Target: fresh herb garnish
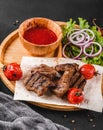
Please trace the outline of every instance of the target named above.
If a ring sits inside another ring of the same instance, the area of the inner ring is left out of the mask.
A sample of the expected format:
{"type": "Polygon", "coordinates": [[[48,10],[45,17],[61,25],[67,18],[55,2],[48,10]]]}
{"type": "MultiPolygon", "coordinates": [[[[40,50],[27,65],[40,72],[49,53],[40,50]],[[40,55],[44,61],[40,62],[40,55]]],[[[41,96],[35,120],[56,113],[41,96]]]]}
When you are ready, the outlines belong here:
{"type": "MultiPolygon", "coordinates": [[[[78,23],[72,19],[71,19],[67,22],[65,26],[62,27],[63,35],[62,41],[63,45],[63,46],[68,42],[67,35],[71,34],[76,25],[79,25],[77,26],[81,29],[89,29],[93,31],[95,35],[94,42],[98,42],[102,47],[103,49],[103,37],[100,31],[99,32],[96,26],[90,26],[87,20],[82,18],[78,18],[78,23]]],[[[100,65],[103,66],[103,51],[102,51],[99,56],[94,57],[90,58],[92,57],[82,57],[81,60],[87,63],[100,65]]],[[[72,48],[74,54],[75,53],[79,51],[79,48],[72,48]]],[[[95,53],[98,49],[97,45],[96,47],[95,45],[95,51],[94,49],[95,53]]],[[[67,52],[66,53],[69,57],[70,54],[67,54],[67,53],[71,52],[69,51],[67,52]]]]}

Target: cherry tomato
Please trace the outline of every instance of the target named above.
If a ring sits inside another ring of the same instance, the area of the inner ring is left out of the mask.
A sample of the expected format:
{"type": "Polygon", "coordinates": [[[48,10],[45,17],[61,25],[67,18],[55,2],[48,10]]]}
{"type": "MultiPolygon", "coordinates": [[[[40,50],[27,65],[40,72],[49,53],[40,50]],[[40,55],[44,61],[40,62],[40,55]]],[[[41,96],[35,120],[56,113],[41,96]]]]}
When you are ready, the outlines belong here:
{"type": "Polygon", "coordinates": [[[68,93],[67,100],[68,98],[69,103],[73,104],[77,104],[81,103],[84,99],[84,95],[81,89],[75,88],[73,88],[69,90],[68,93]]]}
{"type": "Polygon", "coordinates": [[[96,73],[95,67],[93,65],[89,64],[84,64],[80,69],[80,74],[81,72],[82,76],[83,74],[86,79],[89,79],[93,78],[93,77],[96,73]]]}
{"type": "Polygon", "coordinates": [[[14,81],[19,80],[22,76],[22,71],[19,64],[15,63],[12,63],[5,65],[3,68],[4,73],[7,78],[12,81],[14,81]]]}

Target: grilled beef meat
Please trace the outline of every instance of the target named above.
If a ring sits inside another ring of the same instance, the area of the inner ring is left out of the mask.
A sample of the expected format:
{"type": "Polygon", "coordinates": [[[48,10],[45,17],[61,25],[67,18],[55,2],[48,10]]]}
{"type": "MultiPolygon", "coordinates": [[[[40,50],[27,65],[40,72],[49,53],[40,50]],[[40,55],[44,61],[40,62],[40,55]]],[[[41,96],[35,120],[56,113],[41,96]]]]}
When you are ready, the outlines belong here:
{"type": "Polygon", "coordinates": [[[83,90],[86,83],[86,79],[85,78],[79,71],[79,65],[75,63],[71,64],[67,63],[68,64],[63,64],[57,65],[54,67],[50,67],[44,64],[39,65],[41,66],[35,67],[31,70],[30,76],[29,74],[24,80],[24,85],[28,91],[33,91],[39,95],[37,96],[41,96],[47,92],[49,88],[55,95],[59,96],[57,97],[62,97],[67,93],[68,89],[73,87],[80,88],[83,90]]]}
{"type": "Polygon", "coordinates": [[[26,79],[25,77],[24,84],[27,89],[27,90],[32,91],[33,91],[39,95],[37,96],[41,96],[46,93],[48,89],[50,86],[54,86],[54,83],[50,80],[51,79],[47,77],[43,75],[42,75],[38,72],[34,72],[36,73],[31,73],[26,79]]]}
{"type": "Polygon", "coordinates": [[[62,64],[58,65],[55,67],[58,72],[59,70],[59,72],[64,74],[62,76],[59,80],[56,88],[52,88],[52,91],[59,97],[63,97],[63,96],[69,89],[70,88],[74,87],[79,88],[81,88],[83,90],[86,83],[86,80],[84,76],[80,74],[82,73],[79,72],[79,68],[77,67],[80,67],[76,64],[62,64]]]}
{"type": "Polygon", "coordinates": [[[68,91],[70,84],[71,79],[74,73],[75,69],[70,69],[69,71],[65,71],[63,75],[58,82],[57,87],[54,89],[53,87],[52,91],[59,97],[61,97],[68,91]]]}
{"type": "Polygon", "coordinates": [[[78,71],[77,70],[71,79],[70,84],[70,89],[72,87],[81,88],[83,90],[86,83],[86,80],[84,76],[78,71]]]}
{"type": "Polygon", "coordinates": [[[86,83],[86,80],[84,76],[82,74],[78,80],[77,80],[73,86],[77,88],[81,88],[83,90],[86,83]]]}
{"type": "Polygon", "coordinates": [[[48,77],[52,80],[56,77],[60,77],[60,73],[59,75],[58,71],[55,70],[55,68],[48,66],[44,64],[42,64],[38,67],[36,67],[31,70],[31,73],[39,72],[39,73],[48,77]]]}
{"type": "Polygon", "coordinates": [[[73,87],[76,82],[80,77],[81,75],[79,71],[76,71],[72,77],[71,79],[70,86],[71,87],[73,87]]]}
{"type": "Polygon", "coordinates": [[[79,68],[79,65],[75,63],[71,64],[67,63],[66,64],[62,64],[58,65],[55,66],[55,69],[59,72],[69,71],[71,69],[79,70],[78,66],[79,68]]]}

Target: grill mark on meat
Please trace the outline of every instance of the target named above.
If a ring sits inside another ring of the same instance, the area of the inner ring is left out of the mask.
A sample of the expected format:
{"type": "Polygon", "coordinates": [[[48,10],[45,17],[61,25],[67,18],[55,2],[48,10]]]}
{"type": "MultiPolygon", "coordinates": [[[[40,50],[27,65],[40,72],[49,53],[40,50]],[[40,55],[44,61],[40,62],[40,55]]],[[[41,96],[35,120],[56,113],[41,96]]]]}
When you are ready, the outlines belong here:
{"type": "Polygon", "coordinates": [[[52,80],[56,77],[60,77],[60,74],[56,71],[54,67],[51,67],[44,64],[42,64],[38,67],[36,67],[31,70],[31,73],[39,72],[39,73],[48,77],[52,80]]]}
{"type": "Polygon", "coordinates": [[[47,90],[50,84],[50,80],[46,77],[42,75],[41,75],[39,79],[33,84],[34,91],[39,95],[37,96],[42,96],[47,90]]]}
{"type": "Polygon", "coordinates": [[[36,73],[31,73],[31,76],[30,74],[28,79],[24,79],[27,80],[24,85],[25,85],[25,86],[29,91],[33,91],[39,95],[37,96],[41,96],[48,90],[49,86],[54,85],[52,81],[51,82],[50,78],[46,77],[47,76],[42,75],[38,72],[34,72],[36,73]]]}
{"type": "Polygon", "coordinates": [[[29,76],[25,78],[24,81],[24,85],[26,86],[32,78],[34,75],[35,74],[29,74],[31,75],[27,75],[29,76]]]}
{"type": "Polygon", "coordinates": [[[46,73],[50,72],[53,73],[53,69],[54,71],[53,67],[48,66],[44,64],[42,64],[38,67],[36,67],[31,70],[31,73],[34,73],[38,71],[39,72],[44,73],[48,72],[46,73]]]}
{"type": "Polygon", "coordinates": [[[86,83],[86,79],[85,78],[79,71],[79,65],[75,63],[71,64],[67,63],[68,64],[63,64],[57,65],[54,67],[50,67],[44,64],[42,64],[39,66],[35,67],[32,69],[30,74],[26,77],[25,78],[23,82],[24,82],[24,86],[30,91],[33,91],[39,95],[37,96],[41,96],[47,92],[49,88],[55,95],[57,95],[59,97],[63,97],[67,92],[69,88],[75,87],[80,88],[83,90],[86,83]]]}
{"type": "Polygon", "coordinates": [[[65,71],[63,75],[58,82],[57,87],[56,88],[52,90],[58,97],[62,97],[68,90],[70,85],[70,81],[72,77],[75,70],[73,69],[72,69],[68,71],[65,71]]]}
{"type": "Polygon", "coordinates": [[[43,71],[45,69],[46,70],[50,70],[50,67],[44,64],[40,64],[42,65],[35,67],[31,70],[31,74],[33,72],[39,71],[43,71]]]}
{"type": "Polygon", "coordinates": [[[32,85],[32,88],[36,88],[36,89],[41,85],[42,85],[41,81],[41,77],[43,82],[43,78],[41,74],[40,76],[40,74],[36,72],[38,75],[37,81],[36,79],[35,81],[32,85]]]}
{"type": "Polygon", "coordinates": [[[67,63],[68,64],[64,64],[56,65],[55,68],[58,72],[70,71],[68,70],[73,69],[79,70],[78,66],[79,68],[79,65],[75,63],[71,64],[67,63]]]}
{"type": "Polygon", "coordinates": [[[70,83],[70,87],[73,87],[74,85],[77,81],[77,79],[78,81],[81,76],[81,75],[79,71],[76,71],[72,77],[70,83]]]}
{"type": "Polygon", "coordinates": [[[74,85],[74,87],[80,88],[80,87],[81,81],[82,83],[85,79],[85,78],[82,74],[81,77],[78,79],[74,85]]]}
{"type": "Polygon", "coordinates": [[[30,87],[28,86],[32,87],[36,80],[37,81],[38,80],[40,75],[38,73],[35,73],[31,74],[31,75],[28,81],[25,85],[26,87],[30,87]]]}
{"type": "Polygon", "coordinates": [[[77,87],[80,88],[81,88],[83,91],[86,84],[86,80],[85,79],[80,83],[81,84],[77,87]]]}

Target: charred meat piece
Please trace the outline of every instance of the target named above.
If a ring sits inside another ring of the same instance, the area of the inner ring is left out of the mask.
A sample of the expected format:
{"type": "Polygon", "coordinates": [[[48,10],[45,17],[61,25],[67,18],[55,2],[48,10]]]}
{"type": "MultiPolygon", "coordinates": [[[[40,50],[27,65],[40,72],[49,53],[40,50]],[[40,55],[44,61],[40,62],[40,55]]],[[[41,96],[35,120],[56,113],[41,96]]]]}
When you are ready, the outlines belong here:
{"type": "Polygon", "coordinates": [[[83,90],[86,83],[86,80],[84,76],[82,75],[80,75],[79,79],[75,82],[74,87],[79,88],[81,88],[83,90]]]}
{"type": "Polygon", "coordinates": [[[51,90],[59,97],[63,97],[64,94],[68,91],[70,84],[71,79],[74,73],[75,69],[70,69],[69,71],[65,71],[63,75],[58,82],[57,87],[54,89],[51,90]]]}
{"type": "Polygon", "coordinates": [[[51,67],[44,64],[42,64],[36,67],[34,67],[24,80],[24,85],[28,91],[33,91],[39,95],[37,96],[41,96],[47,92],[49,88],[55,95],[59,96],[57,97],[62,97],[67,93],[68,89],[73,87],[80,88],[83,90],[86,83],[86,79],[85,78],[79,71],[79,65],[75,63],[71,64],[67,63],[68,64],[62,64],[54,66],[56,67],[51,67]]]}
{"type": "Polygon", "coordinates": [[[83,80],[82,81],[79,85],[78,88],[81,88],[83,91],[86,84],[86,79],[85,79],[83,80]]]}
{"type": "Polygon", "coordinates": [[[39,78],[39,74],[37,73],[38,74],[34,73],[35,74],[30,73],[27,77],[24,78],[24,85],[28,87],[30,85],[31,87],[33,83],[39,78]]]}
{"type": "Polygon", "coordinates": [[[78,71],[76,71],[72,77],[70,83],[70,87],[74,87],[74,85],[81,76],[80,72],[78,71]]]}
{"type": "Polygon", "coordinates": [[[51,79],[47,77],[43,75],[42,75],[38,72],[34,72],[36,73],[31,73],[31,75],[30,75],[26,78],[25,78],[24,82],[24,86],[25,86],[27,90],[32,91],[33,91],[39,95],[37,96],[42,96],[43,94],[47,92],[47,91],[50,86],[54,86],[54,83],[50,80],[51,79]]]}
{"type": "Polygon", "coordinates": [[[70,84],[70,88],[74,87],[79,88],[81,88],[83,90],[86,83],[86,80],[84,76],[78,71],[76,72],[75,72],[71,79],[70,84]]]}
{"type": "Polygon", "coordinates": [[[42,64],[38,67],[36,67],[31,70],[31,73],[39,72],[39,73],[48,77],[52,80],[56,77],[60,77],[60,74],[56,71],[54,67],[51,67],[44,64],[42,64]]]}
{"type": "Polygon", "coordinates": [[[75,63],[71,64],[67,63],[66,64],[62,64],[58,65],[55,66],[55,69],[59,72],[69,71],[71,69],[79,70],[79,65],[75,63]]]}

